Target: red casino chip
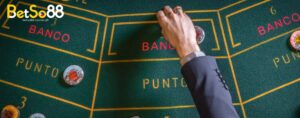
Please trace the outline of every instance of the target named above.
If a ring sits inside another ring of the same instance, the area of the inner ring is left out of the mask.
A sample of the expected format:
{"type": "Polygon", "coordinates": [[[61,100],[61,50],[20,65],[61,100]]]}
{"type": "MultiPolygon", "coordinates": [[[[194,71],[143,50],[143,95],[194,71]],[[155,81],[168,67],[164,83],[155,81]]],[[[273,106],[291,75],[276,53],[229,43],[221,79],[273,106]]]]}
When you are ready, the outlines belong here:
{"type": "Polygon", "coordinates": [[[290,39],[290,43],[292,47],[296,50],[300,50],[300,31],[296,31],[291,35],[290,39]]]}
{"type": "Polygon", "coordinates": [[[76,85],[80,83],[83,79],[84,75],[83,69],[79,66],[75,65],[70,65],[72,66],[67,67],[64,72],[63,76],[64,76],[63,78],[66,83],[66,84],[71,85],[76,85]]]}

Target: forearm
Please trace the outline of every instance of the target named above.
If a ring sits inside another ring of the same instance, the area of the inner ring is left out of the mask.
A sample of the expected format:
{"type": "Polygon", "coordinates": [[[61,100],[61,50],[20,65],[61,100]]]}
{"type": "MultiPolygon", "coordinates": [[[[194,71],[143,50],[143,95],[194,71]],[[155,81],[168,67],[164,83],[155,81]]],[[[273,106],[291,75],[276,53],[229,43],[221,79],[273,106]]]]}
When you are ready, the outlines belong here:
{"type": "Polygon", "coordinates": [[[231,96],[228,90],[227,86],[222,78],[214,58],[209,56],[201,56],[203,57],[199,57],[195,58],[184,65],[181,70],[183,75],[190,90],[194,100],[197,108],[202,118],[203,117],[209,117],[217,118],[221,117],[224,118],[228,117],[233,118],[238,117],[234,108],[232,104],[231,96]]]}

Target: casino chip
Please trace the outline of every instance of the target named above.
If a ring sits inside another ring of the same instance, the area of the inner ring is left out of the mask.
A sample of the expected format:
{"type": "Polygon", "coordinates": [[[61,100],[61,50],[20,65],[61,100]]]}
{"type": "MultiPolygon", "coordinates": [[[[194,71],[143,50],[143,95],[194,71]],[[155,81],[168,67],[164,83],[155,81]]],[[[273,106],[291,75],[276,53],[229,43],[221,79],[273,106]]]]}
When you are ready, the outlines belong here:
{"type": "Polygon", "coordinates": [[[299,31],[295,31],[291,36],[290,39],[290,43],[292,47],[296,50],[300,50],[300,29],[299,31]]]}
{"type": "Polygon", "coordinates": [[[41,113],[35,113],[31,115],[30,114],[29,118],[47,118],[41,113]]]}
{"type": "Polygon", "coordinates": [[[1,114],[1,118],[19,118],[20,114],[20,113],[18,108],[12,105],[7,105],[2,109],[1,114]]]}
{"type": "Polygon", "coordinates": [[[64,81],[69,85],[75,85],[79,84],[82,80],[84,76],[84,72],[82,68],[80,66],[74,65],[70,65],[72,66],[67,67],[64,72],[63,75],[64,81]]]}
{"type": "Polygon", "coordinates": [[[204,41],[205,35],[205,33],[203,29],[199,26],[195,26],[196,34],[196,39],[198,44],[200,44],[204,41]]]}

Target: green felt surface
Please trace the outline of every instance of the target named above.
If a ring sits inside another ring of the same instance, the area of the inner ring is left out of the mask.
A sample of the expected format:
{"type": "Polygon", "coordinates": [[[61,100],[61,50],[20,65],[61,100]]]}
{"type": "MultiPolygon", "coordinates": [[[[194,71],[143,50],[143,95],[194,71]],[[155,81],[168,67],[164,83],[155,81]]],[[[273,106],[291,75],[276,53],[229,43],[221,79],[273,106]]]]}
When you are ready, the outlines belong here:
{"type": "Polygon", "coordinates": [[[37,112],[43,113],[47,118],[64,118],[68,117],[77,118],[129,118],[137,115],[143,118],[194,118],[199,116],[185,82],[180,72],[180,65],[175,51],[171,48],[159,50],[150,47],[143,51],[143,42],[153,47],[153,43],[169,45],[161,35],[161,30],[156,20],[155,12],[168,4],[172,6],[182,5],[195,24],[202,27],[205,31],[206,37],[200,48],[207,54],[215,57],[222,74],[230,89],[234,106],[241,118],[296,118],[300,117],[299,75],[300,53],[293,50],[289,45],[289,39],[292,32],[299,29],[300,23],[300,0],[252,0],[246,1],[229,0],[225,1],[211,0],[188,0],[184,2],[180,0],[168,1],[139,0],[121,1],[114,0],[110,1],[74,0],[67,1],[59,0],[1,0],[0,5],[0,105],[1,110],[5,105],[11,104],[17,106],[22,106],[22,100],[26,98],[24,108],[20,109],[20,118],[26,118],[37,112]],[[63,4],[65,15],[62,19],[50,19],[46,22],[26,22],[21,19],[6,19],[6,7],[9,3],[18,5],[18,9],[28,8],[30,4],[36,4],[40,10],[51,4],[63,4]],[[83,68],[85,75],[84,79],[78,86],[67,86],[62,79],[62,72],[70,65],[78,65],[83,68]],[[69,34],[71,38],[67,43],[44,36],[28,33],[33,26],[37,27],[36,32],[41,28],[59,32],[63,34],[69,34]],[[263,26],[266,30],[269,24],[273,25],[273,29],[261,36],[258,31],[258,27],[263,26]],[[282,23],[280,27],[274,27],[274,21],[282,23]],[[285,25],[282,20],[291,21],[285,25]]]}

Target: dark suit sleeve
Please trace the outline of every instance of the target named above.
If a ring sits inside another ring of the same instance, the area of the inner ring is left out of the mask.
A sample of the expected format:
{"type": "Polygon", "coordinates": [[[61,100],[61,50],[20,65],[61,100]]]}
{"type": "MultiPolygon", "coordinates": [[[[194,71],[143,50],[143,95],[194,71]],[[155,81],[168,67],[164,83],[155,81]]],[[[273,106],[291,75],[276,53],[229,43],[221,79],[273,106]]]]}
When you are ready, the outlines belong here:
{"type": "Polygon", "coordinates": [[[216,61],[213,57],[209,56],[202,56],[193,59],[187,63],[182,67],[181,71],[184,77],[190,91],[194,100],[196,106],[199,113],[202,118],[237,118],[239,117],[236,112],[235,108],[233,106],[231,96],[228,90],[228,86],[226,85],[224,80],[223,80],[217,65],[216,61]]]}

